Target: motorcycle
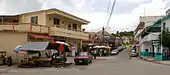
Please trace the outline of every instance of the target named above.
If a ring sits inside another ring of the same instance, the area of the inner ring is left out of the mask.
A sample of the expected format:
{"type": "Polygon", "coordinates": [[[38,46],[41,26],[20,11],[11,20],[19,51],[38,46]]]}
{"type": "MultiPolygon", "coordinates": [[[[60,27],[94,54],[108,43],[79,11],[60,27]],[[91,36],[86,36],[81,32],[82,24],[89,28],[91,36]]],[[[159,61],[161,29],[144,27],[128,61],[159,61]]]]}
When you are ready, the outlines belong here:
{"type": "Polygon", "coordinates": [[[8,57],[7,58],[7,64],[8,66],[12,66],[12,57],[10,56],[8,57]]]}

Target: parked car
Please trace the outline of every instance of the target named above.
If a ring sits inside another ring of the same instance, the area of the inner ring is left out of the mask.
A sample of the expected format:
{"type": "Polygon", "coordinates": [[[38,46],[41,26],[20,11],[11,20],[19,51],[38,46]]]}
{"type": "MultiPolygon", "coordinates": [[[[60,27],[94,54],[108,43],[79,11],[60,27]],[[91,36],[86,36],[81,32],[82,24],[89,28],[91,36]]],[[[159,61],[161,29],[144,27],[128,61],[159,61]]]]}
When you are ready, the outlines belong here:
{"type": "Polygon", "coordinates": [[[119,51],[116,49],[111,51],[111,55],[115,55],[119,54],[119,51]]]}
{"type": "Polygon", "coordinates": [[[126,49],[125,45],[124,47],[123,45],[123,49],[126,49]]]}
{"type": "Polygon", "coordinates": [[[74,59],[74,61],[76,65],[80,64],[84,64],[89,65],[87,64],[92,63],[93,56],[87,52],[80,52],[74,59]]]}
{"type": "Polygon", "coordinates": [[[118,49],[119,52],[123,50],[123,47],[121,46],[119,46],[118,49]]]}
{"type": "Polygon", "coordinates": [[[138,55],[138,53],[134,50],[131,51],[131,56],[133,57],[137,57],[138,55]]]}

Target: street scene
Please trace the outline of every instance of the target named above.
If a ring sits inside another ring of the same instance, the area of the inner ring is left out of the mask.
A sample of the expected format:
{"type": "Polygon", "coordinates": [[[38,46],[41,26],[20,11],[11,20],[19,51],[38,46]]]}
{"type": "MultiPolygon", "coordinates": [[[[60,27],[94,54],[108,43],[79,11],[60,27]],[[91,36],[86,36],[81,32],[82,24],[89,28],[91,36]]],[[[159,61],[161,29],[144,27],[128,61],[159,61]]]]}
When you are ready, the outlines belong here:
{"type": "Polygon", "coordinates": [[[93,60],[93,63],[88,65],[89,66],[81,65],[76,66],[74,65],[64,68],[23,68],[14,68],[16,67],[8,68],[4,68],[2,73],[2,66],[1,69],[1,75],[28,75],[32,74],[37,75],[45,75],[49,74],[53,75],[57,74],[68,75],[68,74],[75,75],[85,75],[89,74],[100,75],[114,75],[112,74],[119,75],[137,75],[135,74],[142,75],[159,75],[163,73],[165,75],[169,75],[170,72],[169,71],[170,67],[168,66],[158,64],[154,64],[151,62],[147,62],[143,60],[136,58],[132,58],[130,61],[128,57],[128,52],[127,50],[123,50],[120,54],[116,56],[97,58],[98,59],[104,59],[102,60],[93,60]]]}
{"type": "Polygon", "coordinates": [[[170,14],[170,1],[166,0],[56,0],[0,0],[0,68],[0,75],[48,75],[46,74],[54,75],[58,74],[65,75],[133,75],[169,75],[170,73],[170,14]]]}

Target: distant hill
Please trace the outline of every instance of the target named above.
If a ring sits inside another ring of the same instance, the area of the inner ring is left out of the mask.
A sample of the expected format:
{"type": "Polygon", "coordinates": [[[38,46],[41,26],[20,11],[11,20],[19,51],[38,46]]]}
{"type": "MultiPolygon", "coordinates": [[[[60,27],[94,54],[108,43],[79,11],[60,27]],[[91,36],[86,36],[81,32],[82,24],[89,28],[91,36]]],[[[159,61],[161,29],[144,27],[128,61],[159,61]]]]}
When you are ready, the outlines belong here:
{"type": "Polygon", "coordinates": [[[133,33],[135,32],[131,31],[125,32],[127,31],[123,32],[120,32],[119,35],[122,36],[133,36],[133,33]]]}

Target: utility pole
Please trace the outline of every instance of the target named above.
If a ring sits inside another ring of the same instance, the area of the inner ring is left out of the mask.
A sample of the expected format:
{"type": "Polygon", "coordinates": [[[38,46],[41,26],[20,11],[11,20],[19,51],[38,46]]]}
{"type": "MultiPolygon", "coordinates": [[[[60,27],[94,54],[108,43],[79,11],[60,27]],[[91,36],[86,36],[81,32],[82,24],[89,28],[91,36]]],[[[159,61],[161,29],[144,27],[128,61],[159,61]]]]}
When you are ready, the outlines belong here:
{"type": "Polygon", "coordinates": [[[102,30],[103,42],[103,46],[104,44],[104,26],[102,30]]]}

